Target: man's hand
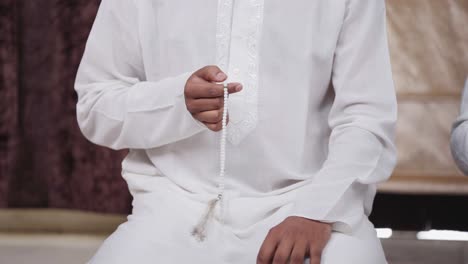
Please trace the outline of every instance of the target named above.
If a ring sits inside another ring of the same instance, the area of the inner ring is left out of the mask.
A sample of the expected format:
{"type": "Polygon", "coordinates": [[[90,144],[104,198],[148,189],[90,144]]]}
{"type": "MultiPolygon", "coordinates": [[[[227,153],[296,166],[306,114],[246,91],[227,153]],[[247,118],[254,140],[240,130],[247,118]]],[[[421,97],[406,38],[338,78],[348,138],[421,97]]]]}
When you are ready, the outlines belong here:
{"type": "Polygon", "coordinates": [[[309,256],[310,260],[310,264],[320,264],[322,252],[329,240],[331,235],[331,224],[315,221],[307,218],[295,216],[290,216],[282,222],[271,229],[265,239],[261,247],[257,257],[257,264],[303,264],[306,257],[309,256]]]}
{"type": "MultiPolygon", "coordinates": [[[[223,85],[215,83],[225,81],[227,77],[217,66],[206,66],[197,71],[187,80],[184,91],[186,105],[188,110],[194,118],[205,124],[211,131],[218,131],[222,129],[222,114],[224,110],[224,96],[223,85]]],[[[242,85],[238,83],[228,83],[228,93],[234,93],[239,91],[242,89],[242,85]]],[[[227,116],[227,123],[229,119],[229,116],[227,116]]]]}

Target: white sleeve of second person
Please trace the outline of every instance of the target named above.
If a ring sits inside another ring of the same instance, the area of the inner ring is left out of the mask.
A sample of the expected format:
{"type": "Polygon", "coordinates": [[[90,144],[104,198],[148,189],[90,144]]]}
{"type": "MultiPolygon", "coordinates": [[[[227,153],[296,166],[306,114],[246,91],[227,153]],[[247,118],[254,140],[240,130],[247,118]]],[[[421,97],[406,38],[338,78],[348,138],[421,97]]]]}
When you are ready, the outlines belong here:
{"type": "Polygon", "coordinates": [[[396,96],[393,81],[387,40],[385,4],[384,0],[349,0],[335,55],[332,80],[335,93],[335,98],[328,120],[331,132],[327,159],[317,174],[311,177],[310,181],[300,189],[295,201],[294,215],[301,216],[319,221],[332,223],[333,230],[345,233],[355,230],[365,215],[369,214],[372,206],[371,202],[376,190],[376,184],[389,178],[396,163],[396,149],[394,143],[397,109],[396,96]]]}
{"type": "Polygon", "coordinates": [[[463,92],[460,110],[460,114],[456,120],[453,126],[451,137],[451,148],[452,154],[457,165],[464,174],[468,176],[468,77],[466,80],[465,87],[463,92]]]}
{"type": "Polygon", "coordinates": [[[187,138],[208,129],[203,123],[195,119],[187,109],[185,103],[184,90],[186,81],[193,72],[183,72],[178,75],[155,81],[146,81],[142,61],[141,46],[139,41],[137,21],[137,10],[134,2],[130,0],[103,0],[100,6],[86,45],[85,51],[78,71],[75,83],[75,90],[78,96],[77,109],[77,118],[79,126],[84,136],[93,143],[115,149],[147,149],[157,147],[187,138]]]}

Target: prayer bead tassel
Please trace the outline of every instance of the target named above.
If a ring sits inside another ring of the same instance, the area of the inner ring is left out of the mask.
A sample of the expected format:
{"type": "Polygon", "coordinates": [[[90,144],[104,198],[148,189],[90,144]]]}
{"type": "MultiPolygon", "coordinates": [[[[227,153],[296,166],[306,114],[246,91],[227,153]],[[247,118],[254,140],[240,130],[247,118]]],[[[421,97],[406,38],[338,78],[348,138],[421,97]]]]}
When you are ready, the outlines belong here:
{"type": "Polygon", "coordinates": [[[223,91],[224,89],[224,107],[222,121],[222,130],[220,144],[220,170],[218,186],[218,194],[216,198],[212,200],[208,203],[206,212],[192,231],[192,235],[200,241],[204,241],[206,237],[206,227],[209,221],[213,216],[216,205],[219,201],[221,208],[221,216],[223,213],[222,203],[221,199],[223,199],[225,175],[226,139],[227,116],[228,96],[228,91],[227,84],[224,84],[223,91]]]}

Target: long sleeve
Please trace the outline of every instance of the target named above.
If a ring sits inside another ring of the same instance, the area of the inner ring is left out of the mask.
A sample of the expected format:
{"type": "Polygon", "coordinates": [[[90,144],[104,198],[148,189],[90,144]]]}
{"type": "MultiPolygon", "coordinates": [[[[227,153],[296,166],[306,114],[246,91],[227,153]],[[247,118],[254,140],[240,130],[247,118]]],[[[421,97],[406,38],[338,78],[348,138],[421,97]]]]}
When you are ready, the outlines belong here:
{"type": "Polygon", "coordinates": [[[451,148],[452,154],[457,165],[464,174],[468,175],[468,119],[468,80],[467,78],[465,85],[463,93],[459,116],[455,122],[452,129],[451,140],[451,148]]]}
{"type": "Polygon", "coordinates": [[[185,105],[184,90],[185,84],[192,72],[182,72],[178,75],[155,81],[146,81],[139,36],[138,19],[138,10],[133,0],[103,0],[101,4],[86,45],[85,51],[78,71],[75,83],[75,90],[78,94],[77,111],[77,119],[80,128],[85,137],[94,143],[116,149],[132,148],[139,149],[154,148],[190,137],[207,129],[202,123],[195,119],[187,110],[185,105]]]}
{"type": "Polygon", "coordinates": [[[394,144],[395,125],[397,116],[397,107],[388,48],[386,25],[386,12],[384,0],[350,0],[347,4],[344,20],[335,52],[332,79],[335,97],[328,120],[331,131],[327,158],[322,167],[298,192],[295,202],[294,214],[316,220],[333,223],[333,229],[342,232],[352,232],[364,214],[370,214],[372,204],[367,197],[374,197],[377,183],[384,181],[390,177],[396,162],[396,150],[394,144]]]}

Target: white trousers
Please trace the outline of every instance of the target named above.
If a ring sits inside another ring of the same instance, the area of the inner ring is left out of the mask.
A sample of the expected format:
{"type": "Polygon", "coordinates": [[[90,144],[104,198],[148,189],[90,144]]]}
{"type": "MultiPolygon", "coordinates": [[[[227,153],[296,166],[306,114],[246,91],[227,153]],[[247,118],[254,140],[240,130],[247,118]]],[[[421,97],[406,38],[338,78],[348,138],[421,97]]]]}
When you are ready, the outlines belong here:
{"type": "MultiPolygon", "coordinates": [[[[192,229],[206,210],[206,202],[213,196],[204,196],[187,192],[163,177],[158,177],[157,182],[152,181],[150,191],[134,193],[133,210],[127,221],[119,226],[116,231],[107,238],[97,252],[89,262],[93,264],[156,263],[221,263],[244,264],[256,263],[257,254],[264,239],[269,229],[278,224],[288,216],[288,212],[292,209],[291,197],[283,196],[278,198],[266,197],[247,198],[238,196],[235,192],[226,191],[225,200],[222,212],[217,205],[216,217],[223,213],[223,223],[215,218],[208,222],[206,239],[201,243],[191,235],[192,229]]],[[[358,229],[351,235],[336,232],[332,233],[331,238],[324,250],[322,257],[322,264],[383,264],[387,263],[379,240],[372,224],[365,216],[358,229]]],[[[307,258],[304,263],[309,263],[307,258]]]]}

